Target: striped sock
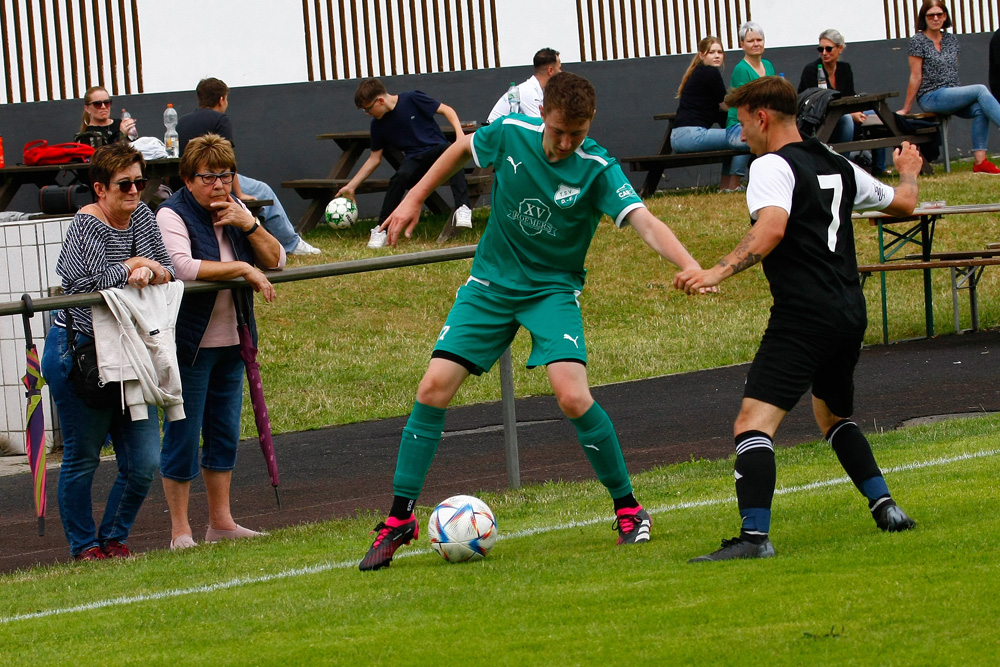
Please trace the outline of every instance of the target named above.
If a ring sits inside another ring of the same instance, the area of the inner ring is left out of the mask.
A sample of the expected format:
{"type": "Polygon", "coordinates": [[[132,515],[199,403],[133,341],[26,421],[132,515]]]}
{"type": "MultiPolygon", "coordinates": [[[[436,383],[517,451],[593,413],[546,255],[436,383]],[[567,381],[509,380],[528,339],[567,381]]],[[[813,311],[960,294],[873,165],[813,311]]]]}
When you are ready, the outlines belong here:
{"type": "Polygon", "coordinates": [[[742,521],[741,536],[755,542],[765,540],[770,528],[771,507],[776,481],[776,471],[772,438],[768,434],[758,431],[746,431],[735,436],[735,441],[737,454],[735,468],[736,489],[739,509],[742,521]]]}

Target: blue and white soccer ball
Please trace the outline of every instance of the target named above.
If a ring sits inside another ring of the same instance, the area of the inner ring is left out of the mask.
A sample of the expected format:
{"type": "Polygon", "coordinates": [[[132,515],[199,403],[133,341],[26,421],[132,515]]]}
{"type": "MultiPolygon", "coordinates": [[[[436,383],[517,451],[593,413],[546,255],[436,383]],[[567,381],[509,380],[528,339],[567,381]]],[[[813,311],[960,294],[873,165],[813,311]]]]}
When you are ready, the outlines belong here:
{"type": "Polygon", "coordinates": [[[356,204],[351,199],[344,197],[336,197],[327,206],[325,210],[325,221],[332,227],[336,229],[345,229],[350,227],[357,221],[358,211],[356,204]]]}
{"type": "Polygon", "coordinates": [[[475,497],[466,495],[456,495],[445,500],[437,506],[430,517],[429,530],[431,546],[445,560],[453,563],[482,559],[489,553],[496,541],[498,534],[496,519],[491,509],[481,500],[475,497]]]}

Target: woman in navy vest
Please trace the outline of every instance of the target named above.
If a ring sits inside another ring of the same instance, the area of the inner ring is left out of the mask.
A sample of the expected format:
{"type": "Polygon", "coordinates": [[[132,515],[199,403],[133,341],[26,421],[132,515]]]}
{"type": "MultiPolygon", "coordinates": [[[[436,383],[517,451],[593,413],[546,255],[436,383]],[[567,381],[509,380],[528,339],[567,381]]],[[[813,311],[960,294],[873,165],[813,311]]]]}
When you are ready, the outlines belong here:
{"type": "MultiPolygon", "coordinates": [[[[177,323],[176,337],[187,419],[167,423],[161,454],[161,472],[172,523],[171,549],[195,546],[187,510],[191,481],[203,472],[208,499],[209,525],[204,539],[208,542],[260,535],[235,523],[230,511],[229,492],[239,439],[245,365],[240,357],[236,310],[231,290],[184,295],[177,323]],[[200,470],[198,456],[202,440],[200,470]]],[[[282,269],[287,258],[281,245],[230,192],[237,169],[231,143],[213,133],[189,141],[178,168],[185,185],[158,208],[156,217],[179,280],[228,280],[242,278],[269,302],[275,298],[275,289],[260,269],[282,269]]],[[[256,345],[256,327],[251,306],[248,321],[256,345]]]]}

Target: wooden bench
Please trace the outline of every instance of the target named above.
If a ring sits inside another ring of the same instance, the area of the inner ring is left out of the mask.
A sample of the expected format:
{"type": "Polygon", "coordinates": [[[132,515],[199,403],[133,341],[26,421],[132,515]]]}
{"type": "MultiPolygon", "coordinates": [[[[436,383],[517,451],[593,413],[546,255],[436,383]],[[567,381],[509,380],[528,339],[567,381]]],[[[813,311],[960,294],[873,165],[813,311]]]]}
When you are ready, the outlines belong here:
{"type": "MultiPolygon", "coordinates": [[[[970,331],[978,331],[979,326],[977,286],[986,266],[1000,265],[1000,250],[988,249],[979,251],[946,252],[930,253],[926,261],[922,255],[907,255],[904,260],[875,264],[859,265],[858,269],[863,287],[868,277],[875,273],[896,271],[917,270],[921,271],[945,268],[950,270],[952,282],[953,312],[955,333],[963,333],[960,323],[958,290],[968,289],[970,303],[971,325],[970,331]]],[[[887,317],[883,312],[883,322],[887,324],[887,317]]],[[[883,338],[888,341],[888,335],[886,331],[883,338]]]]}
{"type": "Polygon", "coordinates": [[[945,169],[946,173],[950,173],[950,163],[948,133],[948,128],[950,119],[950,115],[930,112],[922,112],[924,113],[900,114],[905,118],[918,120],[935,121],[939,123],[942,142],[942,146],[945,169]]]}

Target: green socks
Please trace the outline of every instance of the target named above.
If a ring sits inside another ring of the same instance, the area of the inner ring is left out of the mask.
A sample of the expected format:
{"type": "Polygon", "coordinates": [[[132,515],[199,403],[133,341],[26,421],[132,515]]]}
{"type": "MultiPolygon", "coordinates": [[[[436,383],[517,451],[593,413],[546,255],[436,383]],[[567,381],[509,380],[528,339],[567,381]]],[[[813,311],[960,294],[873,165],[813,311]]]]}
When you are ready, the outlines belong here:
{"type": "Polygon", "coordinates": [[[415,499],[419,496],[430,466],[442,437],[446,410],[415,402],[414,406],[403,432],[397,458],[397,463],[393,481],[393,491],[395,495],[415,499]]]}
{"type": "Polygon", "coordinates": [[[620,498],[633,492],[618,439],[612,421],[605,411],[595,402],[585,414],[578,418],[570,420],[576,428],[581,445],[598,478],[607,488],[612,498],[620,498]]]}

